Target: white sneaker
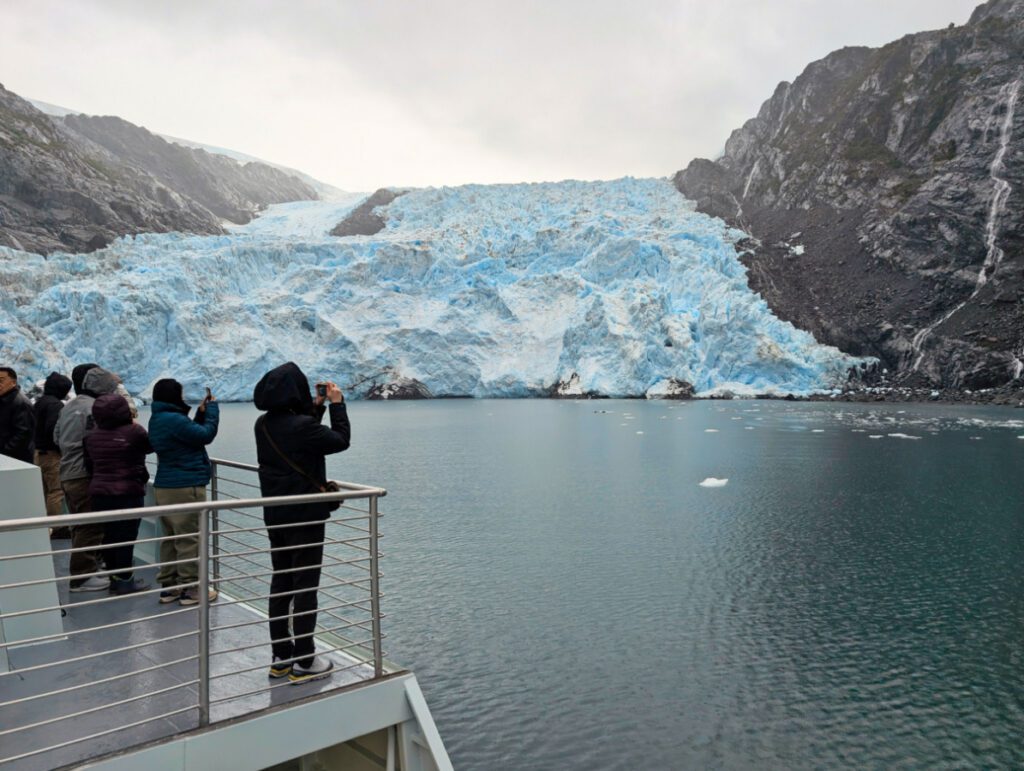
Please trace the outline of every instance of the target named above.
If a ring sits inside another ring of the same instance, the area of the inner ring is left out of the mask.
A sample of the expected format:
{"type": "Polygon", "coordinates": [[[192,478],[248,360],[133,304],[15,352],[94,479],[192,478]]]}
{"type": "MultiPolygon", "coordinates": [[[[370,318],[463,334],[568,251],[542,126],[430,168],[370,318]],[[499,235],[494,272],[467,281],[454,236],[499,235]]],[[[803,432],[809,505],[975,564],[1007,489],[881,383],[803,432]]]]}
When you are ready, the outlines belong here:
{"type": "Polygon", "coordinates": [[[70,592],[84,592],[101,591],[109,589],[110,585],[110,580],[106,577],[92,576],[78,586],[72,585],[68,588],[70,592]]]}
{"type": "Polygon", "coordinates": [[[309,667],[303,667],[297,662],[293,664],[289,679],[292,684],[297,684],[314,680],[322,679],[330,676],[334,668],[334,664],[332,661],[316,656],[309,667]]]}

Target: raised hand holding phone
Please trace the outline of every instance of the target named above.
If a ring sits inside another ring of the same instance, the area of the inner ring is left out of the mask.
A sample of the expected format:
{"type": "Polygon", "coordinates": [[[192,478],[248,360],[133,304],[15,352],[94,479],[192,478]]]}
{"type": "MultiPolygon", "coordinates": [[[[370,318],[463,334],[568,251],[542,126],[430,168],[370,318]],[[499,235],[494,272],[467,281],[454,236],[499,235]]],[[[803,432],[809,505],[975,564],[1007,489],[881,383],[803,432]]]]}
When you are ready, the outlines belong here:
{"type": "Polygon", "coordinates": [[[206,393],[198,408],[199,411],[205,411],[206,406],[210,402],[215,402],[216,400],[215,396],[212,393],[211,389],[207,386],[205,389],[206,393]]]}

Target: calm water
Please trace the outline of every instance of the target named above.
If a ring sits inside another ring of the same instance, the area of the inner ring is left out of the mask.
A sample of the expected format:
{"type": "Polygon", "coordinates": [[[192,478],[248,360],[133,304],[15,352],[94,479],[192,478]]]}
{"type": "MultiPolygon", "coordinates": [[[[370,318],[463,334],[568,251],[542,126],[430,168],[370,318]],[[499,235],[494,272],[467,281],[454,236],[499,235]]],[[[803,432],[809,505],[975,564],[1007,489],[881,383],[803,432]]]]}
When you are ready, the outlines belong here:
{"type": "MultiPolygon", "coordinates": [[[[384,486],[386,625],[390,657],[416,671],[457,769],[473,770],[878,767],[1024,767],[1024,438],[1024,412],[1003,409],[728,402],[437,401],[352,404],[353,448],[330,462],[335,477],[384,486]],[[716,490],[697,485],[706,476],[730,479],[716,490]]],[[[252,406],[228,404],[215,455],[253,461],[252,406]]]]}

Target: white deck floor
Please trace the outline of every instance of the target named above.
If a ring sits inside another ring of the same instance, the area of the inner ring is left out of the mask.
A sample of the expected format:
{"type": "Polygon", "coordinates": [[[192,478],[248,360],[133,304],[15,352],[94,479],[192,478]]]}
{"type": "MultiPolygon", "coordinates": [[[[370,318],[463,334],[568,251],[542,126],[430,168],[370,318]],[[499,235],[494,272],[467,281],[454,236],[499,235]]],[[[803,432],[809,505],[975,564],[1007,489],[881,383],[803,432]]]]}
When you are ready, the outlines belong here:
{"type": "MultiPolygon", "coordinates": [[[[160,606],[154,593],[76,608],[77,603],[109,597],[105,592],[68,594],[66,582],[61,582],[60,596],[67,609],[63,628],[68,632],[135,618],[156,616],[150,620],[74,636],[57,641],[13,648],[9,653],[12,673],[0,676],[0,702],[93,683],[97,684],[0,708],[0,730],[29,725],[96,708],[88,714],[0,736],[0,759],[66,743],[63,747],[0,765],[3,770],[52,769],[198,728],[198,687],[193,681],[198,678],[198,660],[170,663],[198,654],[198,634],[166,642],[153,642],[198,630],[198,609],[184,609],[175,603],[160,606]],[[26,668],[138,644],[146,644],[128,651],[109,653],[84,661],[31,671],[26,668]],[[107,683],[97,683],[105,678],[154,667],[151,671],[107,683]],[[145,697],[113,708],[105,705],[137,696],[145,697]]],[[[372,680],[373,668],[339,654],[329,654],[339,671],[329,679],[297,685],[267,679],[267,668],[272,657],[265,622],[214,632],[211,648],[211,722],[221,721],[372,680]],[[253,645],[246,651],[217,655],[218,651],[253,645]],[[270,692],[239,696],[277,683],[270,692]],[[218,676],[256,666],[255,671],[218,676]]],[[[261,617],[246,604],[214,604],[211,609],[211,627],[257,620],[261,617]]],[[[67,557],[54,557],[58,575],[66,575],[67,557]]],[[[152,569],[139,568],[136,573],[154,585],[152,569]]],[[[71,543],[57,540],[54,548],[66,548],[71,543]]],[[[318,640],[318,649],[333,647],[318,640]]]]}

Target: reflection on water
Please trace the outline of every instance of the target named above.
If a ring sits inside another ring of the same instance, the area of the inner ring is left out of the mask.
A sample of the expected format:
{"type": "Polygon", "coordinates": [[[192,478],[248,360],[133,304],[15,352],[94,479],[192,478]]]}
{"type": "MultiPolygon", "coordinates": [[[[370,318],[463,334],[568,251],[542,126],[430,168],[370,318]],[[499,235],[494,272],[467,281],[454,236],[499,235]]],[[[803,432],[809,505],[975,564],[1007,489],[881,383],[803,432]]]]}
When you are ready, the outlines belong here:
{"type": "MultiPolygon", "coordinates": [[[[416,670],[454,761],[459,769],[656,769],[702,767],[1019,767],[1024,764],[1024,529],[1021,510],[1024,415],[1005,409],[752,402],[662,402],[442,401],[352,404],[353,448],[329,463],[336,477],[384,486],[386,628],[391,658],[416,670]],[[729,478],[726,487],[700,488],[706,477],[729,478]]],[[[253,461],[252,406],[227,404],[214,455],[253,461]]]]}

